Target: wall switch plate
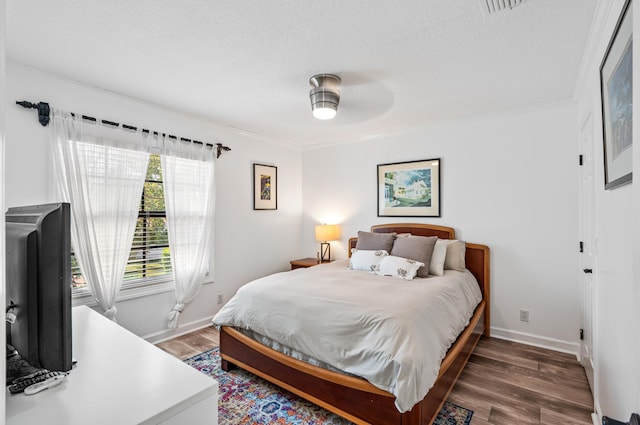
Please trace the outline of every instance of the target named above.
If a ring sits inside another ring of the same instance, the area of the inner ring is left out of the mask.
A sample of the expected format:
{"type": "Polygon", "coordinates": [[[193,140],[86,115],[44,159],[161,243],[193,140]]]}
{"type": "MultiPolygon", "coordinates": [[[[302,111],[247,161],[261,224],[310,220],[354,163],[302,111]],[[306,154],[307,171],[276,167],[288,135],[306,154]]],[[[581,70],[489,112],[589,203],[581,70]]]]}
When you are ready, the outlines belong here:
{"type": "Polygon", "coordinates": [[[520,321],[527,322],[529,322],[530,312],[530,311],[525,309],[521,309],[520,312],[520,321]]]}
{"type": "Polygon", "coordinates": [[[223,294],[219,293],[217,296],[217,303],[218,305],[223,304],[223,294]]]}

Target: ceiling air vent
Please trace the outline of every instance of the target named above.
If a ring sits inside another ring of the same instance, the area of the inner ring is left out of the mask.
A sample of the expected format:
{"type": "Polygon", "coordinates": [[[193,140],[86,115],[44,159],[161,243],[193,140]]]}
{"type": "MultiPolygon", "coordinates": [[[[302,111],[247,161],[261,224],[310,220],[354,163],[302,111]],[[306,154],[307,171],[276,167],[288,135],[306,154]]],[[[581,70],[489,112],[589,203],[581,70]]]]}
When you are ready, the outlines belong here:
{"type": "Polygon", "coordinates": [[[490,15],[491,14],[506,10],[512,9],[523,4],[527,0],[481,0],[483,7],[486,6],[486,9],[490,15]]]}

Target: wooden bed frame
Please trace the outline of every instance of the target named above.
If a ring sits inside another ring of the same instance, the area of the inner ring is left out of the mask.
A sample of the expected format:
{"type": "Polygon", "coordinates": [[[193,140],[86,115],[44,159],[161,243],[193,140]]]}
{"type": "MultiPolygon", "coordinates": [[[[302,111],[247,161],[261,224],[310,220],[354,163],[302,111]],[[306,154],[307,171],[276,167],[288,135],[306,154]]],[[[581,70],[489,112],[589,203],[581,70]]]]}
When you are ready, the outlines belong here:
{"type": "MultiPolygon", "coordinates": [[[[363,379],[325,370],[292,358],[263,345],[251,339],[230,327],[222,327],[220,331],[220,348],[223,370],[228,371],[238,366],[349,420],[357,424],[393,425],[431,425],[438,414],[482,334],[489,336],[490,312],[490,275],[489,248],[484,245],[466,243],[466,266],[475,276],[482,292],[483,297],[469,323],[449,350],[442,363],[437,381],[422,401],[418,403],[408,412],[400,413],[394,405],[395,396],[377,388],[363,379]]],[[[372,226],[371,231],[378,233],[407,233],[424,236],[437,236],[442,239],[455,239],[454,228],[424,224],[398,223],[372,226]]],[[[357,238],[350,238],[348,252],[356,245],[357,238]]]]}

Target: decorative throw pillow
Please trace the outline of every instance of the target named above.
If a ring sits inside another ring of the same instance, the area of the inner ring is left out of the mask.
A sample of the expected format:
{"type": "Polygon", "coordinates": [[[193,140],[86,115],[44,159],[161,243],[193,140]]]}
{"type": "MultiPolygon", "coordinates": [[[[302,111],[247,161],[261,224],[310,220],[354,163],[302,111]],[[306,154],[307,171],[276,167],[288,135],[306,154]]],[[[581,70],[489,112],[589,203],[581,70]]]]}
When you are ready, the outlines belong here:
{"type": "Polygon", "coordinates": [[[466,267],[465,261],[466,245],[464,241],[456,240],[451,240],[447,247],[447,252],[444,267],[445,270],[454,270],[463,271],[466,267]]]}
{"type": "Polygon", "coordinates": [[[419,268],[424,266],[425,264],[411,259],[389,255],[384,257],[377,267],[374,274],[381,275],[390,276],[406,280],[412,280],[416,275],[419,268]]]}
{"type": "Polygon", "coordinates": [[[351,257],[349,260],[348,270],[358,270],[370,272],[374,272],[376,268],[383,258],[387,256],[388,252],[384,250],[361,250],[353,247],[351,257]]]}
{"type": "Polygon", "coordinates": [[[370,232],[358,231],[358,239],[356,245],[356,249],[369,250],[383,250],[390,252],[392,248],[396,234],[394,233],[376,233],[370,232]]]}
{"type": "Polygon", "coordinates": [[[420,277],[428,277],[429,273],[429,265],[435,244],[438,238],[434,236],[427,237],[423,236],[408,236],[410,237],[397,238],[390,252],[390,255],[414,260],[427,265],[426,267],[421,267],[418,271],[417,275],[420,277]]]}
{"type": "Polygon", "coordinates": [[[444,276],[444,267],[445,261],[447,254],[447,248],[451,241],[444,239],[438,239],[435,244],[429,265],[429,274],[436,276],[444,276]]]}

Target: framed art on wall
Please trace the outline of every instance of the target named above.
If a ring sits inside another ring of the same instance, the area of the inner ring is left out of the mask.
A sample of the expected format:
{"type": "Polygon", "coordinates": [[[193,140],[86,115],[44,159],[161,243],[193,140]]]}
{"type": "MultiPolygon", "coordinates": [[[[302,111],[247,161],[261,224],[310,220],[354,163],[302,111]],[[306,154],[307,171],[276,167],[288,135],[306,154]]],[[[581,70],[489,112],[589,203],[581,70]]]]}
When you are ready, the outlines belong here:
{"type": "Polygon", "coordinates": [[[605,189],[612,189],[632,181],[632,87],[633,83],[632,62],[632,2],[628,0],[624,7],[600,68],[603,134],[604,150],[604,167],[605,189]]]}
{"type": "Polygon", "coordinates": [[[254,204],[253,206],[254,210],[277,210],[277,167],[268,165],[258,164],[254,164],[253,172],[254,176],[254,204]]]}
{"type": "Polygon", "coordinates": [[[440,158],[432,159],[398,163],[378,164],[377,169],[377,183],[378,217],[440,217],[440,158]]]}

